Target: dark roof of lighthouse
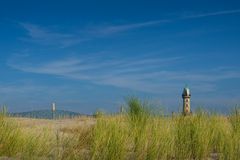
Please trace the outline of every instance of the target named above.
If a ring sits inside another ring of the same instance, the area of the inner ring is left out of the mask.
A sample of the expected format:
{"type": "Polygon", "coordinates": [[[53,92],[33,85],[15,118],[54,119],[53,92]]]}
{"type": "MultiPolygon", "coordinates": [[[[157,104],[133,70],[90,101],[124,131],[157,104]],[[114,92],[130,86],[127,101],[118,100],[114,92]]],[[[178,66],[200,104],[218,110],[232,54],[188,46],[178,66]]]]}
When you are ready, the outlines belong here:
{"type": "Polygon", "coordinates": [[[190,91],[190,89],[186,87],[185,87],[182,94],[184,96],[191,96],[190,91]]]}

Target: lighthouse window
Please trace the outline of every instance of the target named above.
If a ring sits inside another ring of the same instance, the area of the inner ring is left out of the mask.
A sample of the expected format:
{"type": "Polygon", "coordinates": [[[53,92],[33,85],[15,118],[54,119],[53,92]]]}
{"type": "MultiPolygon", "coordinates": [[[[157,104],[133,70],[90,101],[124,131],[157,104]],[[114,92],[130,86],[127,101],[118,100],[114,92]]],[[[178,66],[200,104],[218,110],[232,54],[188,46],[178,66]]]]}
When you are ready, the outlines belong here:
{"type": "Polygon", "coordinates": [[[186,99],[186,102],[188,102],[188,99],[186,99]]]}

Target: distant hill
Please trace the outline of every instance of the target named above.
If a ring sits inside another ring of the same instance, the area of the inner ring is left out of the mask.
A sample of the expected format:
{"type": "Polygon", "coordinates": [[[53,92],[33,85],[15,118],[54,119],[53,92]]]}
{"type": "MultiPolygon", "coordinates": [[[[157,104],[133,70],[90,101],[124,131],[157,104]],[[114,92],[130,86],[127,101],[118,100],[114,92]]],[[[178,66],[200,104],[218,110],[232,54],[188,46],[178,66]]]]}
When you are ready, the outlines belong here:
{"type": "MultiPolygon", "coordinates": [[[[25,112],[13,113],[9,113],[10,116],[17,117],[24,117],[31,118],[48,119],[52,119],[52,111],[50,110],[38,110],[34,111],[25,112]]],[[[56,110],[55,113],[55,117],[56,119],[65,118],[71,118],[79,116],[83,116],[84,115],[76,112],[75,112],[60,110],[56,110]]]]}

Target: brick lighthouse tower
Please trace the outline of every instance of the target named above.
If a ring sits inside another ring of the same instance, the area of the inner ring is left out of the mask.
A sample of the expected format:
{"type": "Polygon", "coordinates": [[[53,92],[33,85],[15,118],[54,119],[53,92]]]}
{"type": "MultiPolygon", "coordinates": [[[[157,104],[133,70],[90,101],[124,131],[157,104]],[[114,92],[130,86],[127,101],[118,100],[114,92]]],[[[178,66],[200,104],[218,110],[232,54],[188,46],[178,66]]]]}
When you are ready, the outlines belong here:
{"type": "Polygon", "coordinates": [[[187,115],[191,114],[190,105],[190,98],[191,96],[190,91],[188,87],[185,87],[183,90],[182,96],[183,100],[183,115],[187,115]]]}

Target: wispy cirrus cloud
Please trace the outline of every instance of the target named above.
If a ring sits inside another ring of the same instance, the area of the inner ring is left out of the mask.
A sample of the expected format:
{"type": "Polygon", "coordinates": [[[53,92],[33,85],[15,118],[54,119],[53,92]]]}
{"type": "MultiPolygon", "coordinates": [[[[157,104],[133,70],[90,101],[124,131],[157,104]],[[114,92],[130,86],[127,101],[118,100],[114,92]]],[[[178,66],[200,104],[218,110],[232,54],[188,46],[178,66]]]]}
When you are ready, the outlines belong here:
{"type": "Polygon", "coordinates": [[[102,26],[94,27],[90,29],[89,30],[90,33],[101,35],[107,35],[122,32],[136,29],[148,27],[155,26],[162,24],[168,23],[172,21],[172,20],[168,19],[170,20],[161,20],[151,21],[135,23],[123,24],[116,25],[112,25],[102,26]]]}
{"type": "Polygon", "coordinates": [[[193,86],[194,89],[200,92],[211,92],[216,90],[216,83],[223,80],[240,78],[240,71],[226,70],[191,71],[183,71],[169,70],[168,66],[174,66],[181,62],[182,58],[180,57],[155,58],[135,59],[135,62],[132,58],[115,59],[107,60],[109,59],[86,60],[85,57],[75,59],[69,58],[43,63],[38,65],[12,62],[8,64],[11,67],[20,71],[41,74],[46,74],[54,76],[62,76],[71,79],[88,81],[95,84],[103,85],[107,85],[139,91],[154,93],[161,93],[164,89],[164,92],[174,92],[177,88],[181,88],[184,84],[189,83],[193,86]]]}
{"type": "Polygon", "coordinates": [[[95,27],[90,29],[90,32],[100,35],[107,35],[122,32],[137,29],[149,27],[158,26],[162,24],[165,24],[174,22],[180,20],[194,19],[207,17],[214,16],[226,15],[231,14],[235,14],[240,13],[240,9],[235,9],[237,10],[225,10],[214,12],[210,12],[198,14],[197,13],[189,15],[185,15],[174,18],[165,19],[148,21],[144,22],[132,23],[115,25],[111,25],[99,27],[95,27]]]}
{"type": "Polygon", "coordinates": [[[53,31],[47,28],[41,27],[41,26],[29,23],[20,23],[21,26],[27,31],[27,35],[26,37],[22,37],[21,40],[34,43],[45,45],[49,45],[58,46],[62,48],[63,48],[81,43],[82,42],[87,40],[75,34],[66,33],[58,32],[53,31]]]}
{"type": "Polygon", "coordinates": [[[206,17],[215,16],[226,15],[231,14],[235,14],[240,13],[240,9],[235,9],[237,10],[226,10],[214,12],[203,13],[199,14],[186,15],[181,18],[183,19],[193,19],[206,17]]]}
{"type": "Polygon", "coordinates": [[[172,22],[191,19],[195,19],[213,16],[227,15],[232,14],[236,14],[240,13],[240,9],[235,10],[226,10],[214,12],[210,12],[198,14],[185,15],[167,19],[154,20],[141,22],[119,24],[97,25],[93,27],[82,28],[80,32],[76,30],[72,31],[72,33],[68,33],[59,31],[52,30],[47,27],[43,27],[39,25],[28,23],[19,23],[21,27],[23,27],[27,32],[26,36],[21,38],[21,40],[28,42],[51,46],[57,46],[63,48],[79,44],[83,42],[91,40],[97,37],[103,37],[123,32],[150,27],[159,26],[165,24],[174,23],[172,22]]]}

